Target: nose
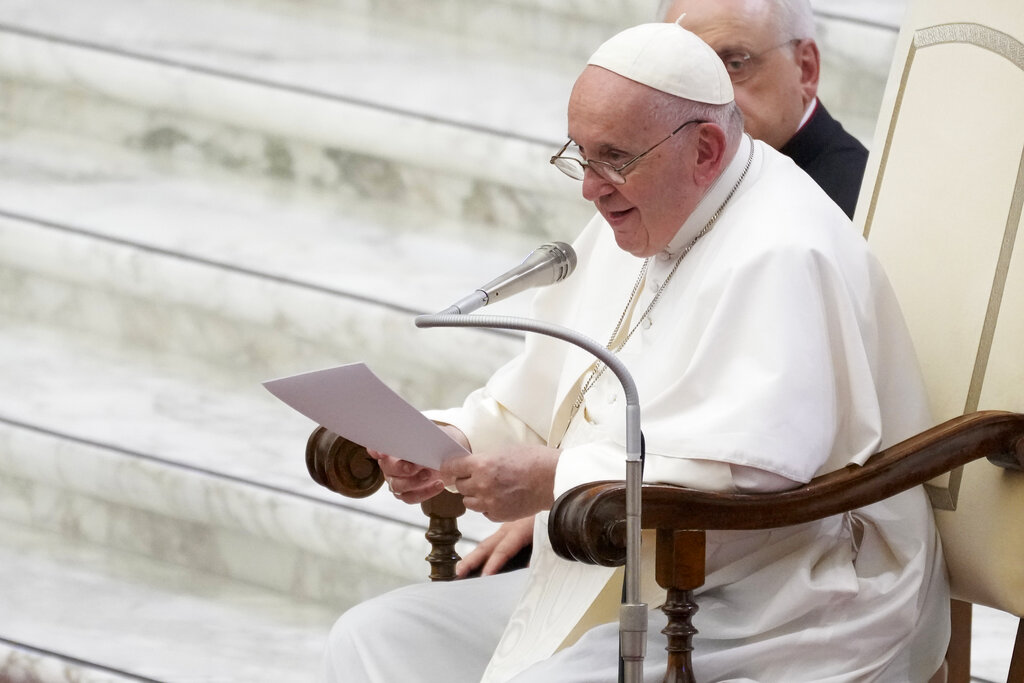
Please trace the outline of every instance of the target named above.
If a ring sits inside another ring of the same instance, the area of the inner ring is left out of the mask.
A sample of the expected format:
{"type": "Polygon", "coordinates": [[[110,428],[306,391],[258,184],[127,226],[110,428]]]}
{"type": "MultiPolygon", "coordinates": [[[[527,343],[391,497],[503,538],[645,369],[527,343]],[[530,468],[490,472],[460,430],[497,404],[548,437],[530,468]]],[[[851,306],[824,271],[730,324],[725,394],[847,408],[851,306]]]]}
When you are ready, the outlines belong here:
{"type": "Polygon", "coordinates": [[[582,195],[584,199],[592,202],[603,196],[608,195],[616,191],[615,185],[606,179],[589,167],[586,167],[584,171],[584,177],[582,181],[582,195]]]}

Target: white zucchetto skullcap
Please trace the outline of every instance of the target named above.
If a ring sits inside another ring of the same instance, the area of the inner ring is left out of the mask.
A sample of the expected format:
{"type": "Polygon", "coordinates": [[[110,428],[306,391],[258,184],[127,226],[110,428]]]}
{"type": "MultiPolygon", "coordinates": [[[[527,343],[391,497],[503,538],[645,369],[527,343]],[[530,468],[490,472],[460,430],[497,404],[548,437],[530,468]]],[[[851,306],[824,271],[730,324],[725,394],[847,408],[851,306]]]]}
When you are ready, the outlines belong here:
{"type": "Polygon", "coordinates": [[[731,80],[720,58],[710,47],[694,34],[674,22],[641,24],[620,32],[601,45],[589,59],[588,64],[604,68],[626,78],[663,92],[693,101],[716,105],[732,102],[734,98],[731,80]]]}

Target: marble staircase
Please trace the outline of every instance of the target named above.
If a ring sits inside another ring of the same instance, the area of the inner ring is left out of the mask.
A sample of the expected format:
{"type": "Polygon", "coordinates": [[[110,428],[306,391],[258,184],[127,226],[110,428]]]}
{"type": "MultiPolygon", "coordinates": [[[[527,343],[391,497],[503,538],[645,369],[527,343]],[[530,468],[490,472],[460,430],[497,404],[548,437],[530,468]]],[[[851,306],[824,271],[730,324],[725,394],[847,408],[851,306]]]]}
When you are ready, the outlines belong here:
{"type": "MultiPolygon", "coordinates": [[[[316,486],[305,472],[302,448],[313,424],[271,397],[259,384],[266,379],[362,360],[421,408],[450,405],[517,349],[518,336],[477,330],[416,331],[412,315],[436,310],[514,264],[540,242],[564,238],[590,214],[574,185],[543,163],[564,134],[564,102],[580,59],[602,36],[635,21],[637,9],[623,1],[589,18],[556,5],[528,0],[482,9],[477,3],[448,1],[427,12],[396,4],[249,1],[203,2],[111,0],[88,3],[3,1],[0,10],[0,399],[0,680],[313,681],[327,629],[343,607],[393,586],[426,579],[423,516],[387,496],[349,501],[316,486]],[[538,44],[557,35],[556,50],[542,51],[538,44]]],[[[467,517],[463,550],[490,530],[490,522],[467,517]]],[[[523,313],[523,302],[512,300],[496,311],[523,313]]]]}
{"type": "MultiPolygon", "coordinates": [[[[421,513],[384,495],[349,501],[316,486],[304,471],[303,448],[313,424],[271,397],[259,384],[266,379],[363,360],[414,405],[424,408],[451,405],[517,350],[517,335],[477,330],[416,330],[411,317],[436,310],[511,266],[543,240],[569,240],[590,211],[573,184],[545,163],[564,136],[564,103],[583,56],[614,30],[654,17],[658,2],[537,0],[407,2],[354,0],[0,0],[0,681],[314,681],[326,630],[345,606],[393,586],[426,579],[421,513]]],[[[870,98],[856,98],[845,119],[866,140],[873,126],[870,98]]],[[[875,58],[850,71],[881,93],[888,62],[875,58]]],[[[463,552],[493,527],[471,515],[464,520],[463,552]]],[[[841,21],[829,21],[837,46],[856,43],[841,21]]],[[[512,298],[493,311],[523,314],[524,301],[512,298]]]]}

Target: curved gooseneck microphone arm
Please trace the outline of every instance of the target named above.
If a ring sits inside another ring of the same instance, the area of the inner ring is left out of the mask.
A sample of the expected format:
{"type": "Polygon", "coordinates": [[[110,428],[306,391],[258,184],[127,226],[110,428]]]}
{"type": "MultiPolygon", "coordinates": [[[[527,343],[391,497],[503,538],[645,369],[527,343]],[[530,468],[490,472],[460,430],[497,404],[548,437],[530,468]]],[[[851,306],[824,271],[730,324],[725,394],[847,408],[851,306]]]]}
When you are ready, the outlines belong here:
{"type": "Polygon", "coordinates": [[[628,683],[640,683],[642,679],[642,668],[646,645],[647,617],[647,605],[640,602],[640,500],[642,480],[642,442],[639,400],[635,382],[625,366],[610,350],[594,340],[571,329],[541,321],[505,316],[463,315],[442,313],[432,315],[422,315],[415,318],[415,325],[420,328],[441,327],[479,327],[514,330],[538,333],[571,343],[591,353],[607,366],[619,380],[624,391],[626,403],[626,558],[623,602],[620,611],[620,655],[623,661],[624,680],[628,683]]]}

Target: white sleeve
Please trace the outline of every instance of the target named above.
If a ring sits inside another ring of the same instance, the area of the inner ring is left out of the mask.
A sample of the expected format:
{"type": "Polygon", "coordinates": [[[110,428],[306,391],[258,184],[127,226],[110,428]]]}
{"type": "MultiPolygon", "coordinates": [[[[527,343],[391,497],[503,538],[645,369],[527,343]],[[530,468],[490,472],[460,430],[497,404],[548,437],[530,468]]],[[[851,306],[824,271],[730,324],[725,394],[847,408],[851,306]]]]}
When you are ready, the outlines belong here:
{"type": "Polygon", "coordinates": [[[480,452],[515,444],[525,444],[542,445],[545,441],[526,424],[505,408],[487,392],[485,387],[471,393],[466,399],[462,407],[443,410],[430,410],[423,413],[430,419],[439,423],[453,425],[462,431],[470,442],[471,451],[480,452]]]}
{"type": "MultiPolygon", "coordinates": [[[[756,468],[707,459],[677,458],[649,455],[645,458],[644,483],[666,483],[715,492],[764,493],[780,492],[798,487],[801,483],[777,474],[756,468]]],[[[556,497],[581,484],[603,480],[623,480],[625,476],[625,460],[622,446],[611,440],[564,449],[557,467],[554,493],[556,497]]]]}

